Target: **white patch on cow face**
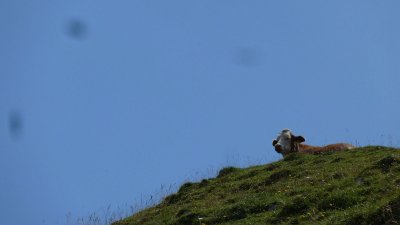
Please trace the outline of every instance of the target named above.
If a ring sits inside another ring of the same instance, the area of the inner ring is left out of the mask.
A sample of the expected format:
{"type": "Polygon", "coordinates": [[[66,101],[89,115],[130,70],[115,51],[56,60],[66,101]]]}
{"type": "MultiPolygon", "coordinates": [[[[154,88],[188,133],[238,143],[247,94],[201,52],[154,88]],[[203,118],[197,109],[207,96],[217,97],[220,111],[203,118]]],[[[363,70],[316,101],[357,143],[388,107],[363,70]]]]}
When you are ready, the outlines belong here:
{"type": "Polygon", "coordinates": [[[276,151],[284,156],[292,152],[298,152],[299,146],[299,144],[305,141],[305,138],[301,136],[296,136],[288,129],[284,129],[278,136],[276,140],[273,140],[273,147],[274,145],[276,151]]]}
{"type": "Polygon", "coordinates": [[[277,140],[277,142],[274,147],[276,151],[283,154],[283,155],[287,154],[291,152],[291,141],[292,135],[290,130],[288,129],[284,129],[278,136],[276,140],[277,140]]]}

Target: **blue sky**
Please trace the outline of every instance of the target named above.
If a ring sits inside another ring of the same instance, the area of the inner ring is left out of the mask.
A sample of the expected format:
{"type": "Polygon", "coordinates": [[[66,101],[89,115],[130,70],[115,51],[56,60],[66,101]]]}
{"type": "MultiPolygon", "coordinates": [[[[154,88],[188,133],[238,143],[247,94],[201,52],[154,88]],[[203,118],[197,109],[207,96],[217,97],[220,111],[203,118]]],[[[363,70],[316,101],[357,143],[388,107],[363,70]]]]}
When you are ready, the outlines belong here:
{"type": "Polygon", "coordinates": [[[171,1],[55,1],[1,0],[0,5],[0,202],[0,216],[2,223],[11,225],[42,224],[66,224],[66,213],[79,216],[111,206],[131,204],[160,190],[161,185],[178,185],[186,179],[212,175],[219,167],[229,165],[244,166],[271,162],[281,159],[272,148],[271,141],[281,129],[288,128],[306,137],[308,143],[319,145],[342,141],[360,145],[380,144],[400,146],[400,87],[400,1],[171,1]]]}

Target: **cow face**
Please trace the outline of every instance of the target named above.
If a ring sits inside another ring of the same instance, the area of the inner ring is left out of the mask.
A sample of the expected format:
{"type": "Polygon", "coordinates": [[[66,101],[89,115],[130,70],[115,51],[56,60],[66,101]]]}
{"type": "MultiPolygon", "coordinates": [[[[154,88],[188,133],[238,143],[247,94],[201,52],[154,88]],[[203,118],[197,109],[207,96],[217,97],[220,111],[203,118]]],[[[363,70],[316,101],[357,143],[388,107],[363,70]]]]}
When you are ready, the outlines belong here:
{"type": "Polygon", "coordinates": [[[292,152],[297,152],[298,150],[298,146],[300,143],[305,141],[304,137],[300,136],[296,136],[288,129],[284,129],[278,136],[276,140],[273,140],[272,145],[274,146],[276,151],[284,156],[292,152]]]}

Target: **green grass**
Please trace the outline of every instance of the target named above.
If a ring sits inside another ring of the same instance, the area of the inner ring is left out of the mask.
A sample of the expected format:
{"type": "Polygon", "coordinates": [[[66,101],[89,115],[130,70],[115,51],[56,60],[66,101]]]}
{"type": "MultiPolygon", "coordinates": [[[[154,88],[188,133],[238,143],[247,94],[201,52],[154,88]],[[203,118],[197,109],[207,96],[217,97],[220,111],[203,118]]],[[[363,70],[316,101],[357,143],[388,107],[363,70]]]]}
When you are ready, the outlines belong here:
{"type": "Polygon", "coordinates": [[[167,196],[160,204],[137,213],[120,221],[114,222],[113,225],[198,225],[202,224],[209,225],[217,224],[226,225],[286,224],[400,224],[400,151],[396,149],[376,146],[370,146],[348,151],[314,155],[306,154],[293,154],[278,162],[243,169],[230,167],[221,170],[216,178],[205,179],[197,183],[186,183],[180,187],[177,193],[167,196]]]}

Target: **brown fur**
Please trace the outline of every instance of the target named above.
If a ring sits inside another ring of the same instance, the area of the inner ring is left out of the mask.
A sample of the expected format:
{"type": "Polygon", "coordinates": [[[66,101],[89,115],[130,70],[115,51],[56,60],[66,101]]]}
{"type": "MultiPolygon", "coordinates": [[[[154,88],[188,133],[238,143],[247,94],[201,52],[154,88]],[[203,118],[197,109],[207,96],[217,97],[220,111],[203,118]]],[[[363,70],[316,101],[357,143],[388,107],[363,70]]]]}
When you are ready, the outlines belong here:
{"type": "Polygon", "coordinates": [[[308,153],[315,154],[325,152],[330,152],[341,151],[351,149],[355,147],[351,145],[346,143],[338,143],[336,144],[332,144],[320,147],[318,146],[314,146],[303,144],[298,144],[298,152],[303,153],[308,153]]]}

